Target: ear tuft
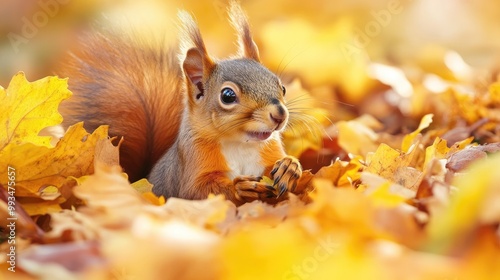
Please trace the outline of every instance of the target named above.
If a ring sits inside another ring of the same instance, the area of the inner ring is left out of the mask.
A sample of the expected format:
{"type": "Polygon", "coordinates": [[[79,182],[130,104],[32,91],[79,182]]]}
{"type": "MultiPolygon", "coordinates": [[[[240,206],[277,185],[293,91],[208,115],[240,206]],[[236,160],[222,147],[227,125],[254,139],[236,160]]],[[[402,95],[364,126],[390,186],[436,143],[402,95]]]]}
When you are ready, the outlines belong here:
{"type": "Polygon", "coordinates": [[[237,32],[238,36],[239,46],[239,54],[244,57],[252,59],[260,63],[260,59],[259,52],[257,46],[253,40],[249,26],[247,17],[239,4],[235,1],[231,1],[229,9],[229,14],[230,22],[237,32]]]}
{"type": "Polygon", "coordinates": [[[181,63],[185,74],[191,85],[189,87],[194,91],[199,90],[196,92],[196,99],[200,99],[204,95],[203,80],[205,79],[211,74],[215,64],[208,54],[197,24],[191,15],[185,11],[179,11],[178,16],[182,24],[182,31],[180,44],[182,53],[179,57],[181,63]]]}
{"type": "Polygon", "coordinates": [[[181,53],[180,60],[182,64],[185,58],[184,56],[192,47],[198,49],[203,58],[203,61],[213,64],[213,62],[209,55],[207,51],[203,40],[198,26],[191,14],[182,10],[178,12],[178,16],[181,22],[180,46],[181,53]]]}

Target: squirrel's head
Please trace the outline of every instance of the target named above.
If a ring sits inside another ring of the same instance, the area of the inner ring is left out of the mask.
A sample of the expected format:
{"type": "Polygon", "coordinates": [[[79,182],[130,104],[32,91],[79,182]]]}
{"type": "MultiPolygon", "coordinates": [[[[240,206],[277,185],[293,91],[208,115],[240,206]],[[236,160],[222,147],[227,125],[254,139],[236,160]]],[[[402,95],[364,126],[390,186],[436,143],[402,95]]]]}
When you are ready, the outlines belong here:
{"type": "Polygon", "coordinates": [[[189,117],[194,118],[199,130],[207,132],[207,138],[212,136],[240,141],[263,141],[271,137],[274,132],[281,131],[287,124],[289,115],[284,98],[286,90],[279,78],[260,63],[259,51],[252,38],[246,16],[238,5],[234,2],[230,5],[229,13],[232,24],[238,32],[239,46],[239,53],[237,58],[215,61],[208,55],[199,30],[195,22],[189,14],[183,11],[179,15],[184,25],[185,35],[184,43],[189,42],[190,48],[186,50],[182,62],[182,67],[186,77],[189,117]]]}

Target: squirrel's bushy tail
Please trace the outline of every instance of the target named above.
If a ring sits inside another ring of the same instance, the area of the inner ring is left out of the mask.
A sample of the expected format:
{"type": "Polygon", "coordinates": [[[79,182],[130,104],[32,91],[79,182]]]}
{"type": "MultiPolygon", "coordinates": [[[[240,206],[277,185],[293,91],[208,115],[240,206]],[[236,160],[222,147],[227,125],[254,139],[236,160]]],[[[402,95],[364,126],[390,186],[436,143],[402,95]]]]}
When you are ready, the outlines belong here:
{"type": "Polygon", "coordinates": [[[86,129],[91,132],[101,125],[109,125],[109,136],[125,137],[120,149],[120,163],[129,176],[131,182],[147,176],[152,167],[174,142],[178,131],[183,107],[183,78],[175,50],[160,43],[144,42],[144,40],[137,40],[131,32],[114,32],[104,31],[84,35],[79,41],[78,48],[71,53],[56,72],[61,77],[69,77],[69,87],[74,95],[62,104],[60,109],[64,119],[63,124],[65,128],[77,122],[83,121],[86,129]]]}

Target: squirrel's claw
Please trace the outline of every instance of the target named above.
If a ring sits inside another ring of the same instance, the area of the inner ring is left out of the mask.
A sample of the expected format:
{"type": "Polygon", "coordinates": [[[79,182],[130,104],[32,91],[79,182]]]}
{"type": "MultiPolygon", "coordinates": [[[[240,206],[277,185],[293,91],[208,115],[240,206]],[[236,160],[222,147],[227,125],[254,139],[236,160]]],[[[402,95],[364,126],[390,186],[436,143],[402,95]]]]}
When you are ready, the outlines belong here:
{"type": "Polygon", "coordinates": [[[277,196],[278,198],[282,196],[280,195],[283,195],[287,190],[287,186],[285,185],[280,185],[279,190],[278,196],[277,196]]]}
{"type": "Polygon", "coordinates": [[[298,160],[291,156],[287,156],[282,159],[277,161],[274,166],[271,172],[271,176],[273,176],[274,182],[273,186],[277,186],[278,190],[277,198],[281,197],[287,190],[294,191],[297,185],[298,180],[302,174],[302,168],[298,160]]]}
{"type": "Polygon", "coordinates": [[[261,200],[272,204],[276,203],[284,198],[283,195],[288,191],[294,191],[297,185],[297,183],[302,174],[302,168],[297,158],[287,156],[276,162],[271,172],[270,173],[273,178],[273,185],[271,186],[261,181],[263,177],[249,176],[242,176],[236,177],[233,181],[235,188],[235,195],[241,202],[249,202],[255,200],[261,200]]]}
{"type": "Polygon", "coordinates": [[[254,200],[260,200],[265,201],[271,203],[276,203],[276,198],[275,189],[264,182],[261,182],[262,177],[248,176],[239,176],[234,179],[233,183],[235,187],[236,197],[243,202],[250,202],[254,200]]]}

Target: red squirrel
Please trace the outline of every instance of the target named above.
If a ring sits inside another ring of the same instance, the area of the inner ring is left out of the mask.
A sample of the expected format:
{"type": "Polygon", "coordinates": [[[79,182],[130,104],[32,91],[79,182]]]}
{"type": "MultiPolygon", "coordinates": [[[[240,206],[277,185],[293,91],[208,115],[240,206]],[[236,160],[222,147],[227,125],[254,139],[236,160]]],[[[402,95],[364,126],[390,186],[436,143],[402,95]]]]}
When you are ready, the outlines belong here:
{"type": "Polygon", "coordinates": [[[66,127],[83,120],[85,128],[92,131],[102,124],[109,125],[109,135],[125,137],[120,149],[120,163],[132,182],[146,176],[153,185],[153,192],[158,195],[191,199],[204,199],[210,194],[221,194],[238,205],[254,200],[275,201],[288,191],[293,191],[302,173],[302,167],[297,159],[285,153],[279,133],[287,126],[289,115],[285,99],[286,89],[279,78],[260,63],[259,51],[252,37],[247,18],[239,5],[233,2],[229,8],[229,18],[238,35],[239,52],[237,57],[217,61],[208,54],[197,24],[190,14],[184,11],[179,12],[183,33],[181,41],[183,55],[179,60],[178,49],[138,44],[132,34],[100,31],[90,34],[81,41],[82,45],[65,62],[58,74],[69,78],[69,85],[74,95],[60,106],[66,127]],[[261,181],[263,175],[271,177],[275,184],[269,185],[261,181]]]}

